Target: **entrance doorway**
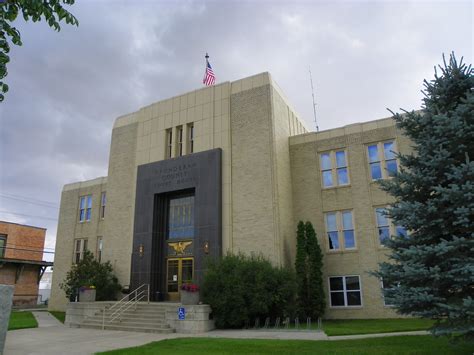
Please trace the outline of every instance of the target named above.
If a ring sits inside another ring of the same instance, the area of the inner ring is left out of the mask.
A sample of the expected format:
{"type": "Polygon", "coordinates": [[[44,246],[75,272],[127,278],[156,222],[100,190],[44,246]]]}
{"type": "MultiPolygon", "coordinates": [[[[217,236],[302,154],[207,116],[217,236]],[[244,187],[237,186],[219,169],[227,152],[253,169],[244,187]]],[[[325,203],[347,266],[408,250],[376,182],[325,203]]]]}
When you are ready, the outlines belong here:
{"type": "Polygon", "coordinates": [[[167,299],[170,301],[180,301],[180,291],[182,283],[192,282],[194,274],[194,260],[191,256],[191,258],[167,258],[167,280],[166,278],[167,299]]]}

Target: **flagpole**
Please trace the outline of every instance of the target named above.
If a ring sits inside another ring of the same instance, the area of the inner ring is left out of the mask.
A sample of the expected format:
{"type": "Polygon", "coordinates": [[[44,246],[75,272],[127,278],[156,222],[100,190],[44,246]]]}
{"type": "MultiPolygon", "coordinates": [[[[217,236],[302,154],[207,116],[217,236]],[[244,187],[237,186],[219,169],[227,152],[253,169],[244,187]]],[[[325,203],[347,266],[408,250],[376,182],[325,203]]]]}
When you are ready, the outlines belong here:
{"type": "MultiPolygon", "coordinates": [[[[206,61],[206,65],[205,76],[204,76],[206,79],[207,72],[208,60],[209,56],[207,52],[206,53],[205,57],[206,61]]],[[[203,79],[203,83],[206,87],[207,86],[204,81],[203,79]]]]}

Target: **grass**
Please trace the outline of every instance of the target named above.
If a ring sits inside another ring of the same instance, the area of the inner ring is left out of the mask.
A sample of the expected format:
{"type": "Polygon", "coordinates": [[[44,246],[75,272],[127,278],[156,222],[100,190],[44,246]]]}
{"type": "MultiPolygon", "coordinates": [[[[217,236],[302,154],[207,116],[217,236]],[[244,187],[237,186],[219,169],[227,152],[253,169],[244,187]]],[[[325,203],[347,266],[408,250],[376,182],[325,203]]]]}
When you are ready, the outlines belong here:
{"type": "Polygon", "coordinates": [[[10,320],[9,321],[8,330],[12,330],[30,328],[34,328],[38,327],[38,324],[35,318],[31,312],[11,312],[10,320]]]}
{"type": "Polygon", "coordinates": [[[49,311],[49,313],[53,315],[56,319],[62,323],[66,322],[65,321],[65,312],[57,311],[49,311]]]}
{"type": "Polygon", "coordinates": [[[342,335],[369,334],[377,333],[398,332],[407,331],[428,330],[435,322],[426,319],[410,318],[408,319],[366,319],[344,320],[323,320],[323,329],[328,336],[342,335]]]}
{"type": "Polygon", "coordinates": [[[138,354],[142,355],[151,354],[191,354],[196,355],[203,354],[243,354],[247,355],[254,354],[375,354],[454,354],[458,355],[471,354],[474,350],[472,344],[463,343],[455,345],[450,344],[446,338],[434,338],[430,336],[401,336],[399,337],[392,337],[336,341],[310,341],[288,340],[264,340],[205,338],[189,338],[171,339],[150,343],[143,346],[105,352],[99,354],[127,355],[138,354]]]}

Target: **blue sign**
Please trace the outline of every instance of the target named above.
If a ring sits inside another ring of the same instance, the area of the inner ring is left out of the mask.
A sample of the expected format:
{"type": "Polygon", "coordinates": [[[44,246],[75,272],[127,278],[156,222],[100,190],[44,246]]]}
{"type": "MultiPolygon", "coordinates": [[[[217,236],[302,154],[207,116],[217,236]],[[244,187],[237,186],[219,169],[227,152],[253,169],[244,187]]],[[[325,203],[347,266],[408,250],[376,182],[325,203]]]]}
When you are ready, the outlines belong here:
{"type": "Polygon", "coordinates": [[[179,307],[178,310],[178,319],[181,320],[185,320],[185,313],[186,315],[185,308],[183,307],[179,307]]]}

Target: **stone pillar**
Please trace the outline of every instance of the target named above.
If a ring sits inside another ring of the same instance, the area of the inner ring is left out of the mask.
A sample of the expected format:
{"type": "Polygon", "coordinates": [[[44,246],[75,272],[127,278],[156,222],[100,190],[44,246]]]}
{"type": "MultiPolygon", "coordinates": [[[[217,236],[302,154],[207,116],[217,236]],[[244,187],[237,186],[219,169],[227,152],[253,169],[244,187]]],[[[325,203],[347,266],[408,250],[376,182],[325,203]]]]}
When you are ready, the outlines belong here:
{"type": "Polygon", "coordinates": [[[177,130],[175,126],[173,126],[172,129],[172,141],[171,158],[173,158],[177,157],[177,145],[178,147],[177,138],[177,130]]]}
{"type": "Polygon", "coordinates": [[[11,312],[13,295],[14,291],[14,287],[9,285],[0,285],[0,354],[3,354],[5,344],[6,336],[8,329],[9,321],[11,312]]]}
{"type": "Polygon", "coordinates": [[[188,124],[183,123],[183,155],[187,155],[189,153],[189,149],[188,147],[189,143],[188,142],[189,132],[188,128],[189,128],[188,124]]]}

